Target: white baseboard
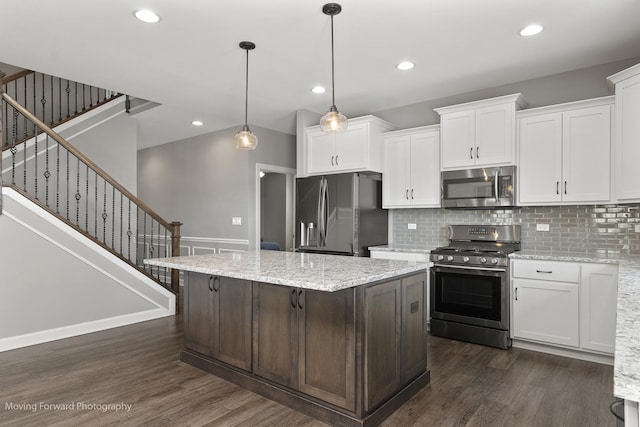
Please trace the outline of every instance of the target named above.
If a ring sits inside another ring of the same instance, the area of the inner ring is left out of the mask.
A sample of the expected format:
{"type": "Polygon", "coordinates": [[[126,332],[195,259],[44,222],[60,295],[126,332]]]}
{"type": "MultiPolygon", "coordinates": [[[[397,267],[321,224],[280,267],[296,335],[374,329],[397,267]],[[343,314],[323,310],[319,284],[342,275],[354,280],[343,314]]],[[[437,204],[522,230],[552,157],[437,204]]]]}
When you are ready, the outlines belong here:
{"type": "Polygon", "coordinates": [[[576,350],[559,347],[537,343],[513,339],[512,343],[512,347],[535,351],[572,358],[609,365],[613,365],[614,361],[614,357],[610,355],[588,352],[580,350],[576,350]]]}
{"type": "Polygon", "coordinates": [[[48,330],[40,331],[23,335],[0,339],[0,352],[11,350],[52,341],[104,330],[173,315],[175,314],[169,310],[157,308],[152,310],[92,321],[48,330]]]}

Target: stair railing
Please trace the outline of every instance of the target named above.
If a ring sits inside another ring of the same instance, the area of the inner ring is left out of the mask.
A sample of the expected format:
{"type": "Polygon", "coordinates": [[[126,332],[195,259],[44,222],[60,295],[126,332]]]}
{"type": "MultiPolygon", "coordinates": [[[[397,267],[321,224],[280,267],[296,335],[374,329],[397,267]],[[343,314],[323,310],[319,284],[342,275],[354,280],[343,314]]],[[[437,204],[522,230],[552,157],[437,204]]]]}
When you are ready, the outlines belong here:
{"type": "Polygon", "coordinates": [[[180,222],[167,222],[98,166],[9,95],[3,92],[0,86],[1,103],[0,108],[0,141],[9,149],[0,158],[1,184],[10,186],[104,248],[175,293],[179,292],[179,270],[143,265],[143,259],[176,256],[180,253],[180,222]],[[16,129],[18,123],[25,123],[33,136],[27,139],[6,138],[6,122],[3,117],[8,117],[13,123],[12,129],[16,129]]]}
{"type": "MultiPolygon", "coordinates": [[[[120,95],[113,91],[29,70],[23,70],[1,78],[2,89],[6,93],[29,111],[42,122],[53,128],[107,102],[120,95]]],[[[15,121],[5,113],[1,119],[5,124],[5,143],[1,147],[6,150],[10,140],[7,136],[11,135],[11,140],[16,141],[26,140],[34,136],[36,129],[34,124],[27,119],[15,121]]]]}

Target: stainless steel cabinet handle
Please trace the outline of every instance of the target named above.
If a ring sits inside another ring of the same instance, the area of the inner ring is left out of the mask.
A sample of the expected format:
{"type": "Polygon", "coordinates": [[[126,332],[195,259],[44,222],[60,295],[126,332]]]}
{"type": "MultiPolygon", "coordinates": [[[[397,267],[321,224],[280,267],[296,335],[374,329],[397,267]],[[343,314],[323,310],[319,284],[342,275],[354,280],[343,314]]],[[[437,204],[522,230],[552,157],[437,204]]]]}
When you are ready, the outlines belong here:
{"type": "Polygon", "coordinates": [[[409,189],[406,189],[405,196],[405,197],[408,201],[409,197],[409,189]]]}
{"type": "Polygon", "coordinates": [[[498,202],[499,196],[499,172],[497,171],[495,172],[494,183],[495,201],[498,202]]]}
{"type": "Polygon", "coordinates": [[[540,270],[536,270],[537,274],[538,273],[550,274],[554,272],[552,271],[540,270]]]}
{"type": "Polygon", "coordinates": [[[337,167],[339,165],[338,160],[338,155],[336,155],[335,158],[335,163],[337,167]]]}
{"type": "Polygon", "coordinates": [[[471,147],[470,150],[470,159],[473,159],[473,147],[471,147]]]}
{"type": "Polygon", "coordinates": [[[220,280],[218,276],[217,276],[213,278],[213,291],[217,293],[219,290],[219,280],[220,280]],[[218,281],[218,286],[216,289],[216,281],[218,281]]]}
{"type": "Polygon", "coordinates": [[[564,181],[564,193],[566,196],[567,192],[567,181],[564,181]]]}
{"type": "Polygon", "coordinates": [[[479,148],[480,147],[476,146],[476,158],[479,158],[479,148]]]}
{"type": "Polygon", "coordinates": [[[334,156],[331,156],[331,165],[334,166],[334,156]]]}
{"type": "Polygon", "coordinates": [[[304,291],[300,290],[298,292],[298,307],[301,309],[303,309],[302,302],[301,304],[302,298],[302,294],[303,292],[304,291]]]}
{"type": "Polygon", "coordinates": [[[516,286],[515,291],[515,300],[518,301],[518,295],[517,297],[518,293],[518,289],[516,286]]]}
{"type": "Polygon", "coordinates": [[[556,181],[556,194],[558,195],[560,194],[559,189],[559,181],[556,181]]]}
{"type": "Polygon", "coordinates": [[[296,309],[296,303],[295,298],[297,293],[295,289],[294,289],[291,291],[290,300],[292,308],[296,309]]]}
{"type": "Polygon", "coordinates": [[[208,282],[208,286],[210,291],[213,291],[212,282],[214,278],[214,276],[210,276],[208,282]]]}
{"type": "Polygon", "coordinates": [[[414,189],[411,189],[411,198],[413,201],[414,197],[414,189]]]}

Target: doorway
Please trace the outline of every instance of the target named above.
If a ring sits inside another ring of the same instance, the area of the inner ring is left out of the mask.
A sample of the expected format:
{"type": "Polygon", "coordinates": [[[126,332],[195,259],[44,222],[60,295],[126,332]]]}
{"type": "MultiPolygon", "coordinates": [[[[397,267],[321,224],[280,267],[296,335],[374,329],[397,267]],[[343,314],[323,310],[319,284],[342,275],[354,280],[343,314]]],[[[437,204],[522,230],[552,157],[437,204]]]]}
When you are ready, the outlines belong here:
{"type": "Polygon", "coordinates": [[[294,246],[294,229],[293,224],[295,200],[295,178],[296,170],[272,165],[256,164],[256,221],[255,228],[256,232],[255,239],[257,250],[261,249],[261,244],[268,249],[292,250],[294,246]]]}

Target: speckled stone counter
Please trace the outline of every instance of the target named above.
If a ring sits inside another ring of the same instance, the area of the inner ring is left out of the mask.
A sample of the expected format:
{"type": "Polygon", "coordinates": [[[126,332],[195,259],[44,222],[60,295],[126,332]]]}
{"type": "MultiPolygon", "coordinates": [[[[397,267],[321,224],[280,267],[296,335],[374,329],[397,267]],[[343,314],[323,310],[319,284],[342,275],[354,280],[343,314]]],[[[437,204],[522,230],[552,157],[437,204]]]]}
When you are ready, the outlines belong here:
{"type": "Polygon", "coordinates": [[[145,264],[247,280],[264,282],[281,285],[331,292],[421,271],[426,271],[427,264],[418,262],[374,259],[363,257],[355,257],[274,251],[248,251],[250,252],[227,253],[152,259],[146,259],[145,264]]]}
{"type": "Polygon", "coordinates": [[[530,259],[581,262],[613,263],[619,264],[615,353],[614,358],[614,396],[634,401],[640,401],[640,256],[634,256],[557,252],[523,251],[510,255],[514,259],[530,259]]]}
{"type": "Polygon", "coordinates": [[[382,245],[378,246],[374,246],[367,248],[371,251],[398,252],[416,253],[423,254],[430,254],[432,248],[414,247],[405,247],[390,245],[382,245]]]}

